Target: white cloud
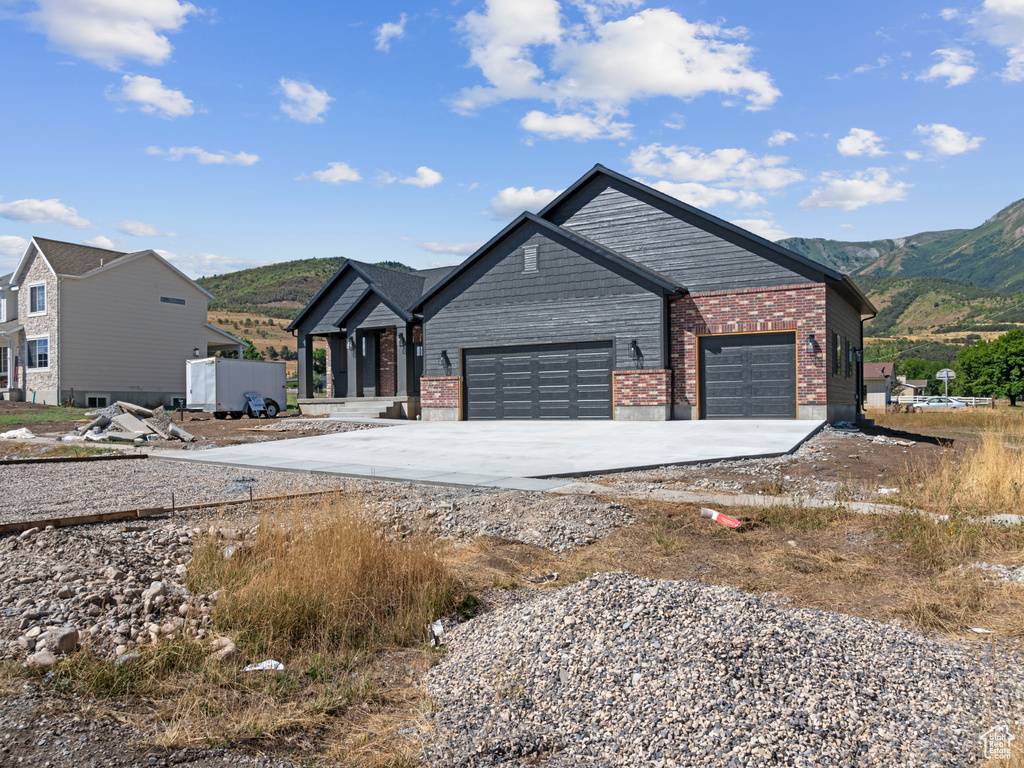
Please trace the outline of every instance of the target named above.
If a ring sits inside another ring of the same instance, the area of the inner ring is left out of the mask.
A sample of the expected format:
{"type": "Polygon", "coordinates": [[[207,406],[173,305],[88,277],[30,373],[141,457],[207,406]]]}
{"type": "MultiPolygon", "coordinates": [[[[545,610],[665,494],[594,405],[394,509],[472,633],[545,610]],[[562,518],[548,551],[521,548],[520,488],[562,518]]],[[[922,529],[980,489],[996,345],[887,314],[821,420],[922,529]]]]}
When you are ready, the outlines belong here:
{"type": "MultiPolygon", "coordinates": [[[[347,164],[343,162],[329,162],[327,169],[315,171],[311,174],[312,178],[321,182],[333,184],[339,184],[343,182],[356,182],[361,180],[361,176],[358,171],[347,164]]],[[[303,180],[309,177],[304,176],[298,176],[296,180],[303,180]]]]}
{"type": "Polygon", "coordinates": [[[952,8],[947,8],[940,11],[940,17],[945,20],[949,21],[959,17],[961,13],[958,9],[952,8]]]}
{"type": "Polygon", "coordinates": [[[0,255],[14,257],[18,257],[22,256],[28,247],[29,241],[21,237],[15,236],[0,236],[0,255]]]}
{"type": "Polygon", "coordinates": [[[80,229],[92,228],[92,224],[87,220],[79,216],[76,209],[62,203],[57,199],[40,200],[36,199],[25,199],[0,204],[0,217],[32,223],[56,223],[80,229]]]}
{"type": "Polygon", "coordinates": [[[800,209],[839,208],[850,212],[867,205],[904,200],[911,184],[893,181],[888,171],[882,168],[871,168],[855,174],[850,178],[842,178],[833,173],[823,174],[821,179],[826,185],[814,190],[810,196],[799,203],[800,209]]]}
{"type": "Polygon", "coordinates": [[[405,34],[405,26],[407,19],[407,14],[402,12],[398,22],[387,22],[380,25],[377,29],[376,49],[385,52],[389,51],[392,40],[398,40],[403,38],[405,34]]]}
{"type": "Polygon", "coordinates": [[[651,184],[653,188],[696,207],[704,209],[710,208],[722,203],[728,203],[740,208],[747,208],[763,204],[766,200],[756,192],[718,187],[714,187],[696,182],[674,182],[662,180],[651,184]]]}
{"type": "Polygon", "coordinates": [[[865,65],[860,65],[853,70],[853,74],[862,74],[867,72],[884,68],[892,61],[890,57],[886,56],[882,56],[876,60],[875,64],[865,65]]]}
{"type": "Polygon", "coordinates": [[[916,161],[922,159],[922,153],[912,150],[906,150],[903,154],[907,160],[916,161]]]}
{"type": "Polygon", "coordinates": [[[113,92],[108,89],[107,97],[114,101],[135,102],[143,113],[168,118],[191,116],[194,112],[192,101],[185,97],[183,92],[165,87],[160,79],[140,75],[134,76],[126,75],[122,77],[123,84],[120,91],[113,92]]]}
{"type": "Polygon", "coordinates": [[[993,46],[1004,49],[1008,59],[1001,76],[1006,80],[1012,82],[1024,80],[1024,0],[985,0],[981,7],[971,15],[969,20],[977,34],[993,46]]]}
{"type": "Polygon", "coordinates": [[[524,188],[508,187],[500,191],[490,202],[489,209],[497,219],[508,221],[513,219],[525,211],[535,212],[541,209],[559,195],[564,190],[538,189],[529,186],[524,188]]]}
{"type": "Polygon", "coordinates": [[[207,276],[262,266],[269,262],[245,258],[220,256],[213,253],[179,254],[159,249],[152,249],[190,277],[207,276]]]}
{"type": "Polygon", "coordinates": [[[250,166],[259,161],[259,155],[242,152],[232,153],[228,151],[209,152],[199,147],[171,147],[165,151],[159,147],[151,146],[146,149],[147,154],[158,156],[165,156],[172,161],[179,161],[185,156],[194,156],[200,164],[219,165],[231,164],[235,165],[250,166]]]}
{"type": "Polygon", "coordinates": [[[164,33],[179,31],[190,15],[201,12],[196,6],[176,0],[35,0],[36,9],[23,15],[33,28],[44,33],[54,47],[111,69],[117,69],[123,60],[137,60],[153,65],[165,64],[170,57],[173,48],[164,33]]]}
{"type": "Polygon", "coordinates": [[[801,180],[805,177],[799,170],[783,167],[790,160],[786,157],[774,155],[757,156],[742,148],[722,148],[706,153],[696,148],[653,144],[636,148],[628,158],[633,174],[661,179],[650,186],[700,208],[712,207],[721,203],[730,203],[740,207],[749,207],[765,202],[760,192],[776,190],[801,180]]]}
{"type": "Polygon", "coordinates": [[[883,139],[873,131],[859,128],[852,128],[849,134],[837,142],[837,149],[842,156],[868,156],[875,157],[887,154],[882,144],[883,139]]]}
{"type": "Polygon", "coordinates": [[[101,235],[95,237],[84,241],[84,244],[106,249],[114,250],[115,248],[113,241],[106,237],[101,235]]]}
{"type": "Polygon", "coordinates": [[[776,130],[769,138],[767,142],[769,146],[783,146],[789,141],[794,141],[798,138],[794,133],[782,130],[776,130]]]}
{"type": "Polygon", "coordinates": [[[780,227],[771,219],[739,219],[732,222],[734,224],[772,241],[777,241],[790,237],[790,234],[780,227]]]}
{"type": "Polygon", "coordinates": [[[716,92],[731,100],[744,99],[749,110],[771,107],[780,94],[768,73],[751,67],[754,50],[740,41],[747,31],[700,22],[692,23],[669,9],[645,9],[625,18],[606,21],[605,16],[635,6],[636,2],[572,3],[584,11],[584,22],[562,26],[566,7],[557,0],[487,0],[485,12],[469,12],[459,25],[470,51],[470,62],[479,69],[487,84],[463,89],[452,105],[462,114],[512,99],[538,99],[556,104],[560,114],[553,116],[533,112],[526,118],[535,125],[558,129],[547,131],[553,137],[587,138],[592,126],[580,128],[580,116],[612,126],[612,118],[626,116],[628,105],[635,100],[667,96],[687,100],[716,92]],[[563,117],[574,117],[575,128],[569,121],[551,122],[563,117]],[[537,62],[543,57],[547,68],[537,62]]]}
{"type": "MultiPolygon", "coordinates": [[[[481,247],[484,243],[447,243],[425,242],[417,244],[419,247],[432,253],[439,254],[468,255],[473,253],[481,247]]],[[[437,266],[443,266],[448,264],[440,264],[437,266]]]]}
{"type": "Polygon", "coordinates": [[[984,139],[980,137],[973,137],[968,133],[945,124],[934,123],[927,125],[918,125],[914,132],[922,136],[922,143],[931,148],[936,154],[944,156],[958,155],[979,148],[984,139]]]}
{"type": "Polygon", "coordinates": [[[177,237],[178,235],[173,232],[166,232],[153,225],[133,220],[124,220],[119,227],[119,231],[130,236],[141,237],[177,237]]]}
{"type": "Polygon", "coordinates": [[[384,173],[379,177],[379,181],[383,183],[392,183],[396,181],[402,184],[411,185],[423,188],[428,188],[441,183],[443,179],[442,175],[438,172],[426,166],[418,167],[415,175],[410,177],[400,179],[390,174],[384,173]]]}
{"type": "Polygon", "coordinates": [[[544,138],[551,139],[569,138],[577,140],[602,139],[623,139],[630,138],[632,125],[628,123],[615,122],[610,115],[587,115],[582,113],[550,115],[535,109],[522,118],[520,125],[523,129],[540,135],[544,138]]]}
{"type": "Polygon", "coordinates": [[[280,107],[285,114],[298,121],[308,123],[322,123],[330,104],[334,99],[324,90],[317,89],[309,83],[281,78],[279,82],[280,90],[286,100],[281,102],[280,107]]]}
{"type": "Polygon", "coordinates": [[[970,81],[977,72],[977,68],[974,64],[974,55],[970,50],[956,48],[934,50],[933,55],[939,56],[941,60],[916,78],[922,81],[929,81],[946,78],[948,87],[964,84],[970,81]]]}

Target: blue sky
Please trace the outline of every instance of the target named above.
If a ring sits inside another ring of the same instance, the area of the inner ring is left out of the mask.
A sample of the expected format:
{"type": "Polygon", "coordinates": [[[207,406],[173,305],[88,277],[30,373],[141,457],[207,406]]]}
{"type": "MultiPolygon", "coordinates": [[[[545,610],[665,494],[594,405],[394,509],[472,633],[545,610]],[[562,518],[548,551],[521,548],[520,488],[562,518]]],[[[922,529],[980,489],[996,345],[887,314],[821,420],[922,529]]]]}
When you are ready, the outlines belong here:
{"type": "Polygon", "coordinates": [[[458,0],[447,4],[228,1],[213,5],[166,0],[0,0],[0,62],[4,108],[0,115],[0,271],[13,267],[31,235],[104,245],[119,250],[158,249],[193,277],[297,258],[340,256],[425,267],[459,261],[525,208],[535,210],[598,162],[774,239],[791,235],[857,240],[976,225],[1024,194],[1019,173],[1024,164],[1024,0],[863,2],[851,4],[793,1],[780,5],[745,1],[645,3],[641,0],[458,0]]]}

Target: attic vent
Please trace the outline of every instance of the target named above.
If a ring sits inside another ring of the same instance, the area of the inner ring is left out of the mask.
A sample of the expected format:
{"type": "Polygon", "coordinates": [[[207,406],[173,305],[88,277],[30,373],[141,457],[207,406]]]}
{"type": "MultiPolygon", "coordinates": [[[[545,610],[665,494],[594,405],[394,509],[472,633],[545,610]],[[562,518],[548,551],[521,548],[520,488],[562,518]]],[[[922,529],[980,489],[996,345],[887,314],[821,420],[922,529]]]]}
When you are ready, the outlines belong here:
{"type": "Polygon", "coordinates": [[[537,265],[538,253],[539,247],[535,245],[531,246],[524,246],[524,273],[537,272],[538,268],[537,265]]]}

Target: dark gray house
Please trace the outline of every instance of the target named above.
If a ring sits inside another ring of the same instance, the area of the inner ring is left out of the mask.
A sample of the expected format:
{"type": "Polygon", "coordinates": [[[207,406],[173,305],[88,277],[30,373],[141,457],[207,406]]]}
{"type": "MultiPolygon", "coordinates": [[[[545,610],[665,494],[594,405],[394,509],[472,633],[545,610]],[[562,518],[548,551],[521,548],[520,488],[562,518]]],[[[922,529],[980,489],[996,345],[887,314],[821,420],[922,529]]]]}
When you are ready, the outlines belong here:
{"type": "Polygon", "coordinates": [[[326,383],[328,402],[304,403],[307,412],[315,405],[328,406],[353,399],[374,400],[383,403],[382,411],[390,407],[394,415],[414,416],[418,411],[419,382],[422,371],[422,322],[411,312],[411,306],[452,268],[405,272],[349,259],[287,328],[298,337],[299,399],[311,399],[313,394],[312,339],[319,335],[327,341],[327,370],[326,383]]]}
{"type": "MultiPolygon", "coordinates": [[[[535,215],[524,213],[459,266],[447,272],[411,273],[404,299],[415,294],[414,276],[423,275],[419,295],[403,306],[388,307],[395,326],[422,337],[422,370],[407,362],[408,392],[417,392],[423,419],[589,418],[639,420],[706,418],[854,419],[860,408],[859,361],[863,322],[876,311],[848,277],[599,165],[535,215]]],[[[356,349],[349,355],[348,394],[361,395],[358,371],[372,353],[359,346],[360,330],[384,328],[383,296],[351,285],[366,277],[364,264],[350,276],[339,273],[293,324],[301,335],[327,332],[324,322],[356,332],[356,349]],[[370,310],[352,304],[357,301],[380,301],[370,310]]]]}

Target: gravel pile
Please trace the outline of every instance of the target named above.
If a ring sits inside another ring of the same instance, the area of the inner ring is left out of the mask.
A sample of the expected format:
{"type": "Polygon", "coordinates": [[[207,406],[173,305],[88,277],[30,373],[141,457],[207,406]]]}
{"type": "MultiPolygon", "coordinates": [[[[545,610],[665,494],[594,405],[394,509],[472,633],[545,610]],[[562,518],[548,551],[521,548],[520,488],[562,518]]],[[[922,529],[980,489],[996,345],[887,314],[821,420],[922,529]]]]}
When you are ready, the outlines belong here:
{"type": "Polygon", "coordinates": [[[983,575],[991,579],[1012,584],[1024,585],[1024,565],[1018,566],[1011,566],[1000,564],[990,564],[985,562],[975,564],[971,567],[982,572],[983,575]]]}
{"type": "MultiPolygon", "coordinates": [[[[450,766],[519,765],[577,766],[961,766],[981,763],[979,745],[987,704],[979,687],[989,681],[968,651],[909,630],[833,613],[782,608],[768,599],[730,588],[645,579],[622,574],[601,574],[526,604],[502,609],[457,627],[447,635],[448,655],[428,676],[428,692],[436,703],[431,738],[422,753],[431,764],[450,766]]],[[[997,680],[993,719],[1022,709],[1024,687],[1016,672],[997,680]]]]}

